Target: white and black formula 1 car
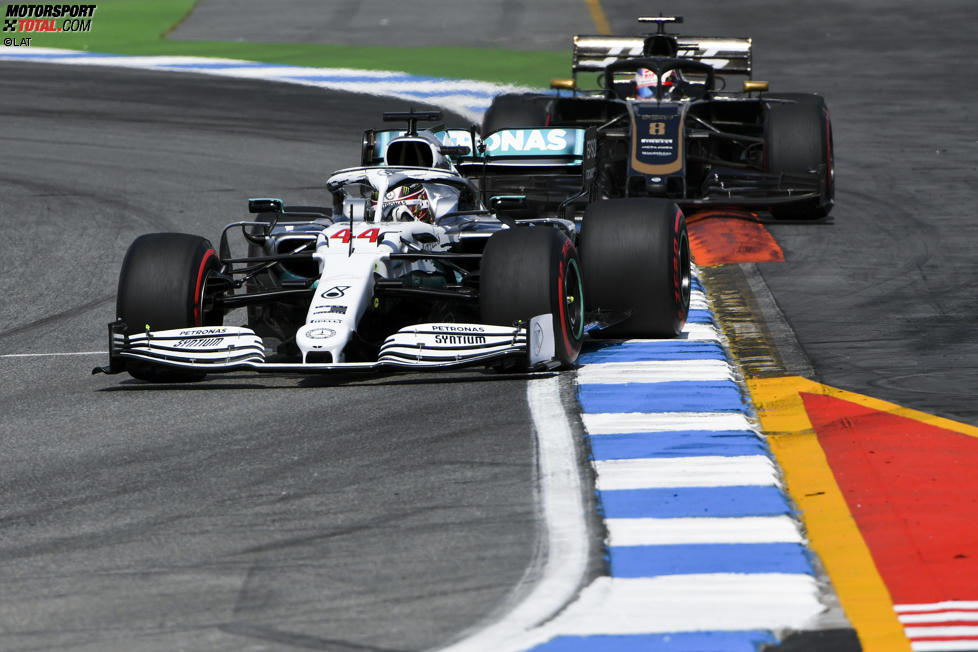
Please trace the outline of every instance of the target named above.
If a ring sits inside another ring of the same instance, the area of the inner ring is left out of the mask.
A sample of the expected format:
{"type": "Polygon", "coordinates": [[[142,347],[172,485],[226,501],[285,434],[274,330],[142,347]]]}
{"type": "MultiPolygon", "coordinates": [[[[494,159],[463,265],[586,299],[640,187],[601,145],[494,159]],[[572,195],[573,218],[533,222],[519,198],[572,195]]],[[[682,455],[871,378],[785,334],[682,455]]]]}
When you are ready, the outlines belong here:
{"type": "Polygon", "coordinates": [[[288,207],[277,199],[251,199],[248,208],[257,218],[225,226],[217,251],[203,237],[174,233],[141,235],[129,248],[120,271],[116,320],[109,325],[109,365],[94,372],[127,373],[139,379],[162,382],[196,380],[212,372],[251,371],[318,373],[346,370],[441,369],[472,365],[536,370],[573,366],[587,331],[598,331],[611,336],[673,337],[679,333],[688,314],[691,272],[685,219],[673,202],[642,199],[641,216],[634,206],[610,200],[578,229],[573,221],[545,218],[515,221],[486,209],[473,182],[457,172],[451,158],[468,154],[468,147],[446,144],[475,136],[463,130],[417,130],[418,119],[438,120],[438,113],[385,113],[385,120],[408,120],[407,130],[384,132],[383,160],[371,165],[337,171],[326,181],[332,207],[288,207]],[[237,308],[247,308],[246,326],[224,325],[225,316],[237,308]],[[247,246],[247,257],[231,256],[231,240],[247,246]]]}

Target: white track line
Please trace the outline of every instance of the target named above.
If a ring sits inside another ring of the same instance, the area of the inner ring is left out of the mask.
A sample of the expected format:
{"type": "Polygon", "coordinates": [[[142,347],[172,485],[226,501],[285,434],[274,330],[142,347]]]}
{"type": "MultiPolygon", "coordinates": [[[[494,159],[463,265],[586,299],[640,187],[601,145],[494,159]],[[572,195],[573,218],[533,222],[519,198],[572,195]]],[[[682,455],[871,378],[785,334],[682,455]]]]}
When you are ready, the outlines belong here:
{"type": "Polygon", "coordinates": [[[540,578],[529,592],[507,613],[487,626],[468,634],[463,634],[464,638],[441,650],[454,652],[514,650],[520,647],[519,640],[532,630],[555,615],[574,598],[583,582],[587,568],[590,536],[586,524],[579,467],[574,436],[561,400],[559,377],[528,381],[527,397],[537,439],[538,493],[545,529],[542,553],[545,557],[540,578]]]}

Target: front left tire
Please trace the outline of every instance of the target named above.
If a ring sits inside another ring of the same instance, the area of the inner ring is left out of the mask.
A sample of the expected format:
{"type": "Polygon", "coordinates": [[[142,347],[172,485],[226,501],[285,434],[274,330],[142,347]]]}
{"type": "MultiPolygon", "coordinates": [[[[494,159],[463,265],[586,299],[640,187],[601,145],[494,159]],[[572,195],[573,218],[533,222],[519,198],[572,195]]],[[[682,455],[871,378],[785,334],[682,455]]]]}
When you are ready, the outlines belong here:
{"type": "Polygon", "coordinates": [[[832,209],[835,194],[834,161],[831,122],[825,100],[818,94],[793,94],[771,95],[772,99],[791,100],[787,102],[771,102],[765,105],[764,139],[766,171],[775,174],[807,174],[811,171],[824,168],[824,175],[816,198],[799,204],[776,205],[771,208],[772,215],[777,218],[819,219],[827,216],[832,209]]]}
{"type": "Polygon", "coordinates": [[[598,337],[634,338],[670,338],[679,335],[688,316],[691,292],[691,263],[688,233],[684,214],[673,201],[656,198],[625,198],[598,201],[587,207],[581,228],[580,247],[589,311],[606,314],[609,319],[617,322],[591,335],[598,337]]]}
{"type": "MultiPolygon", "coordinates": [[[[117,315],[126,325],[126,334],[201,326],[221,325],[224,315],[212,306],[212,295],[208,289],[209,280],[220,271],[218,257],[210,242],[202,237],[176,233],[157,233],[140,236],[132,243],[125,257],[120,274],[117,297],[117,315]]],[[[125,363],[127,371],[135,378],[153,382],[179,382],[202,379],[205,374],[201,372],[168,367],[138,360],[127,359],[125,363]]]]}

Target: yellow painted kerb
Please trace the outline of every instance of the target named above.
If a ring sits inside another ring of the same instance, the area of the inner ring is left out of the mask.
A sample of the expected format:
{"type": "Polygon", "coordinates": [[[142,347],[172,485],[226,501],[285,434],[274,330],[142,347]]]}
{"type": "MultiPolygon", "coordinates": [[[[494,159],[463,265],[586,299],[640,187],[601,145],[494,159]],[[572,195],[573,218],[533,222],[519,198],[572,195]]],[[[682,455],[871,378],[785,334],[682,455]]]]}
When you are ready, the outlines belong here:
{"type": "Polygon", "coordinates": [[[910,645],[896,616],[890,596],[845,501],[810,422],[799,392],[835,395],[842,392],[800,377],[753,379],[747,381],[763,429],[783,471],[788,491],[801,511],[812,549],[820,558],[834,586],[842,607],[859,637],[863,650],[869,652],[911,651],[910,645]]]}

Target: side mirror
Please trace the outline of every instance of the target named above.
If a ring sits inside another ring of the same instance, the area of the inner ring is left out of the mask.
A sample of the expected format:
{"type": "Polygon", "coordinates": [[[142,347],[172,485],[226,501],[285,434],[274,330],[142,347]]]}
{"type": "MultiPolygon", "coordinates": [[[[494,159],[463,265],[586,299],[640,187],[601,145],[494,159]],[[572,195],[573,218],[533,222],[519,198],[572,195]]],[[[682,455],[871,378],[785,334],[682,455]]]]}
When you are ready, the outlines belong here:
{"type": "Polygon", "coordinates": [[[471,152],[471,148],[465,145],[446,146],[442,144],[441,149],[441,153],[446,156],[456,158],[465,156],[471,152]]]}
{"type": "Polygon", "coordinates": [[[743,81],[743,90],[745,93],[754,92],[765,92],[769,90],[769,83],[766,81],[743,81]]]}
{"type": "Polygon", "coordinates": [[[575,91],[576,84],[574,79],[558,78],[552,78],[550,84],[550,89],[567,90],[575,91]]]}
{"type": "Polygon", "coordinates": [[[248,200],[248,211],[253,214],[270,212],[275,213],[281,213],[283,210],[283,200],[274,198],[252,198],[248,200]]]}
{"type": "Polygon", "coordinates": [[[501,195],[499,196],[494,196],[489,199],[489,205],[491,209],[496,212],[501,211],[507,211],[522,210],[527,208],[526,195],[501,195]]]}
{"type": "Polygon", "coordinates": [[[361,148],[361,166],[365,167],[373,165],[376,161],[375,159],[376,141],[376,133],[374,129],[364,130],[361,148]]]}

